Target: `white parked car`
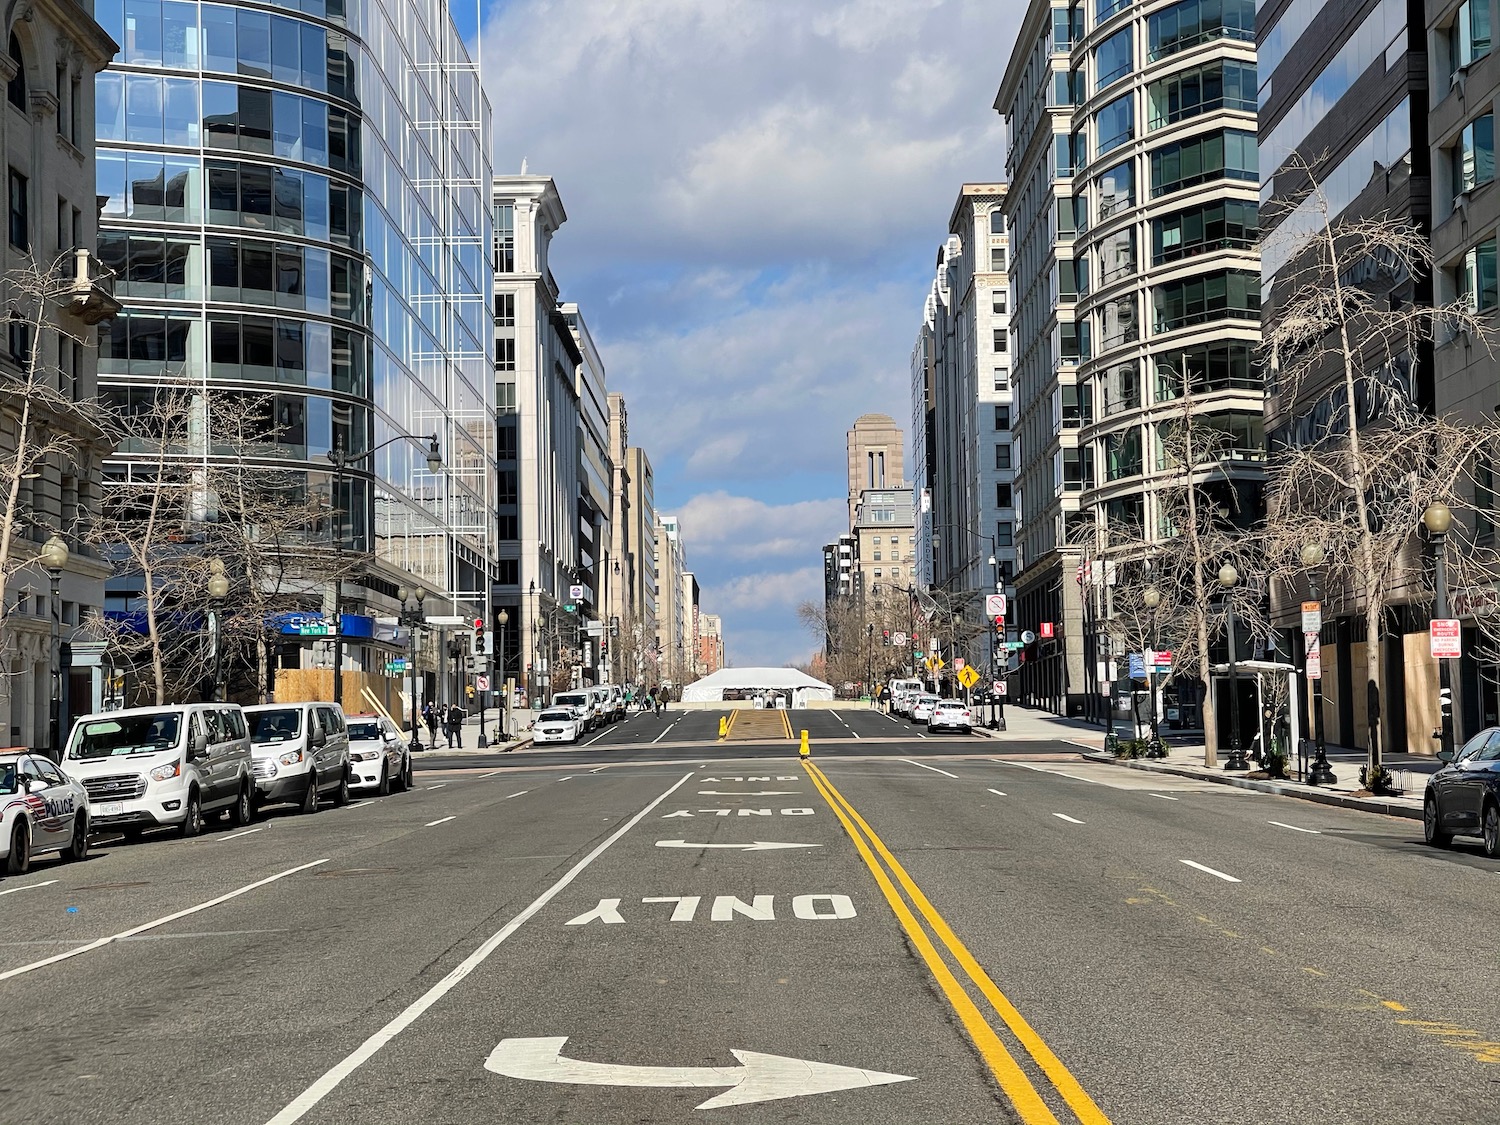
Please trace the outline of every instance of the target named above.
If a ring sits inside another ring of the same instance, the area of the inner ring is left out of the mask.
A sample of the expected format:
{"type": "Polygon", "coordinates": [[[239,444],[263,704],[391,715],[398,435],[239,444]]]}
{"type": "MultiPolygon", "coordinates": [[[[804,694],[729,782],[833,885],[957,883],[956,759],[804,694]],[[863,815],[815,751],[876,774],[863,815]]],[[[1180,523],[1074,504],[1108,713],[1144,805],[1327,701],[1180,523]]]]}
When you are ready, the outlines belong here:
{"type": "Polygon", "coordinates": [[[411,789],[413,769],[408,743],[394,723],[381,715],[357,715],[348,720],[349,742],[352,775],[351,786],[361,789],[374,787],[380,796],[388,795],[393,785],[400,791],[411,789]]]}
{"type": "Polygon", "coordinates": [[[33,855],[49,852],[61,852],[65,860],[81,860],[87,858],[90,827],[89,802],[84,786],[61,771],[53,762],[43,756],[26,753],[0,754],[0,855],[6,874],[19,875],[28,872],[33,855]]]}
{"type": "Polygon", "coordinates": [[[337,806],[349,802],[350,756],[345,717],[340,704],[319,702],[293,703],[258,705],[245,708],[245,718],[250,730],[257,806],[280,803],[296,803],[304,814],[316,813],[320,796],[330,797],[337,806]]]}
{"type": "Polygon", "coordinates": [[[542,712],[535,721],[533,727],[533,744],[550,743],[575,743],[586,730],[584,723],[571,707],[555,707],[542,712]]]}
{"type": "Polygon", "coordinates": [[[207,813],[226,812],[236,825],[251,823],[255,787],[250,739],[244,715],[238,704],[200,703],[130,709],[84,716],[75,722],[64,754],[63,771],[82,782],[88,794],[92,827],[118,829],[128,836],[159,826],[174,826],[186,837],[201,833],[207,813]]]}
{"type": "Polygon", "coordinates": [[[568,708],[581,723],[583,731],[592,730],[598,721],[595,713],[593,701],[587,691],[580,690],[558,693],[554,696],[550,709],[568,708]]]}
{"type": "Polygon", "coordinates": [[[938,697],[931,695],[921,695],[916,697],[910,708],[910,718],[913,723],[926,723],[932,715],[933,708],[939,701],[938,697]]]}
{"type": "Polygon", "coordinates": [[[939,701],[933,706],[928,722],[928,731],[936,731],[940,729],[955,729],[967,732],[972,732],[972,716],[969,707],[961,701],[945,699],[939,701]]]}

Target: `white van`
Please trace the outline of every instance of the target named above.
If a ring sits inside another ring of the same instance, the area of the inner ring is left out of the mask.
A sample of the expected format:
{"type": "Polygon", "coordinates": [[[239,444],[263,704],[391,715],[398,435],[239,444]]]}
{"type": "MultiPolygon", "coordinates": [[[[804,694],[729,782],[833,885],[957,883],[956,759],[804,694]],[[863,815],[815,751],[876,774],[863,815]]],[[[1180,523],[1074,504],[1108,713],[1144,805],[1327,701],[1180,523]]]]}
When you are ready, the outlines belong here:
{"type": "Polygon", "coordinates": [[[619,720],[626,718],[626,710],[625,695],[623,687],[617,684],[608,685],[609,703],[614,719],[619,720]]]}
{"type": "Polygon", "coordinates": [[[592,730],[599,720],[595,712],[594,702],[587,690],[561,692],[554,695],[551,707],[556,708],[566,707],[571,709],[583,725],[585,731],[592,730]]]}
{"type": "Polygon", "coordinates": [[[339,704],[319,702],[254,705],[243,710],[249,727],[258,807],[281,803],[296,803],[304,814],[316,813],[320,796],[329,796],[337,806],[349,801],[350,777],[350,748],[345,716],[339,704]]]}
{"type": "Polygon", "coordinates": [[[250,741],[245,716],[237,704],[205,703],[131,709],[87,715],[75,721],[61,762],[65,772],[82,782],[89,796],[93,829],[118,829],[131,836],[158,826],[174,826],[186,837],[200,834],[206,814],[227,813],[235,825],[251,822],[255,787],[250,741]]]}
{"type": "Polygon", "coordinates": [[[607,686],[592,686],[585,689],[589,696],[597,725],[606,725],[614,721],[614,714],[609,691],[607,686]]]}

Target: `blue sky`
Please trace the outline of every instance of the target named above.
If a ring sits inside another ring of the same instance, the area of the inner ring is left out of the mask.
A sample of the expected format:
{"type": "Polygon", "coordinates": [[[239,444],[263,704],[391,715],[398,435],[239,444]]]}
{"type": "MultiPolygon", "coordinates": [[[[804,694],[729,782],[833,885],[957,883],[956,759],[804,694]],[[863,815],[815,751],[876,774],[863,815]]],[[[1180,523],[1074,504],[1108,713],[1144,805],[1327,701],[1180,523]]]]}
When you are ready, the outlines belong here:
{"type": "Polygon", "coordinates": [[[777,665],[807,658],[815,644],[795,621],[799,601],[821,599],[821,547],[845,525],[844,433],[858,414],[880,410],[910,428],[909,356],[947,221],[961,182],[1004,177],[1004,133],[992,103],[1024,9],[1018,0],[500,0],[486,8],[481,61],[494,115],[494,160],[497,171],[529,170],[554,176],[570,219],[553,241],[553,270],[566,300],[577,300],[603,355],[610,389],[626,394],[633,443],[645,447],[656,469],[657,510],[680,515],[689,565],[700,578],[703,611],[722,614],[732,663],[777,665]]]}

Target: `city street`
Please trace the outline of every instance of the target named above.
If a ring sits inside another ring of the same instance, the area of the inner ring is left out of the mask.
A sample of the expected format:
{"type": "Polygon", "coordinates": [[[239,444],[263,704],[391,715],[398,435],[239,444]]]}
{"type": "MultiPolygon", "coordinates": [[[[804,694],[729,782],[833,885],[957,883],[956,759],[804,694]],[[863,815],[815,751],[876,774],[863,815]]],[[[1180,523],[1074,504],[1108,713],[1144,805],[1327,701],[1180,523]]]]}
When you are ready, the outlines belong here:
{"type": "Polygon", "coordinates": [[[5,1120],[108,1125],[204,1120],[226,1125],[737,1121],[923,1125],[989,1122],[1400,1123],[1492,1119],[1500,1007],[1479,985],[1496,870],[1471,841],[1441,852],[1422,845],[1420,824],[1082,760],[1073,744],[934,735],[871,710],[792,712],[789,727],[810,732],[814,757],[800,763],[795,740],[717,742],[719,711],[636,715],[575,747],[494,755],[423,755],[413,792],[181,838],[108,843],[78,866],[43,856],[28,876],[0,881],[0,1038],[6,1042],[5,1120]]]}

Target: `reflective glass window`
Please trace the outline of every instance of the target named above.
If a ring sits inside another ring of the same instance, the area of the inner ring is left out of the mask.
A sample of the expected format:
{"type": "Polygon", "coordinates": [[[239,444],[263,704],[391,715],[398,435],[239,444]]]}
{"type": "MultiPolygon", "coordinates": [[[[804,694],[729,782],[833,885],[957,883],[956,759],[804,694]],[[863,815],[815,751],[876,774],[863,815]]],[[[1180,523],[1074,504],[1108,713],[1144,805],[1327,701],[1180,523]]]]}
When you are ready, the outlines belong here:
{"type": "Polygon", "coordinates": [[[273,79],[291,85],[300,84],[302,76],[301,57],[302,29],[305,25],[298,20],[277,16],[271,18],[271,67],[273,79]]]}
{"type": "Polygon", "coordinates": [[[1098,214],[1101,221],[1116,213],[1134,205],[1133,164],[1128,161],[1105,171],[1096,179],[1095,184],[1099,202],[1098,214]]]}
{"type": "Polygon", "coordinates": [[[1258,319],[1260,304],[1260,274],[1236,270],[1223,270],[1158,286],[1153,290],[1155,313],[1155,331],[1164,332],[1221,318],[1258,319]]]}
{"type": "Polygon", "coordinates": [[[237,86],[228,83],[204,81],[200,84],[202,104],[204,141],[206,146],[233,149],[238,147],[239,102],[237,86]]]}
{"type": "Polygon", "coordinates": [[[125,37],[122,46],[123,61],[136,65],[162,65],[162,30],[161,7],[159,0],[125,0],[124,13],[124,25],[125,37]]]}
{"type": "Polygon", "coordinates": [[[164,78],[163,123],[163,140],[166,145],[198,147],[199,142],[201,115],[198,102],[199,85],[197,79],[173,78],[164,78]]]}
{"type": "Polygon", "coordinates": [[[1495,176],[1494,113],[1487,113],[1469,123],[1461,132],[1458,142],[1450,151],[1452,184],[1455,195],[1473,190],[1480,185],[1491,182],[1495,176]]]}
{"type": "Polygon", "coordinates": [[[240,7],[236,12],[237,19],[236,52],[238,73],[258,77],[271,77],[270,17],[268,13],[240,7]]]}
{"type": "Polygon", "coordinates": [[[1130,6],[1131,0],[1096,0],[1096,20],[1101,23],[1112,16],[1124,10],[1130,6]]]}
{"type": "Polygon", "coordinates": [[[234,73],[237,69],[236,24],[235,9],[225,6],[205,4],[201,11],[203,38],[203,68],[209,72],[234,73]]]}
{"type": "Polygon", "coordinates": [[[1254,66],[1227,59],[1178,72],[1151,84],[1148,89],[1148,128],[1157,129],[1205,113],[1220,109],[1252,112],[1256,110],[1256,71],[1254,66]]]}
{"type": "Polygon", "coordinates": [[[163,61],[167,67],[194,70],[199,67],[199,46],[200,40],[197,5],[176,0],[167,0],[161,5],[163,61]]]}
{"type": "Polygon", "coordinates": [[[274,210],[275,228],[279,233],[303,234],[303,197],[304,187],[302,174],[296,172],[277,169],[274,178],[274,210]]]}
{"type": "Polygon", "coordinates": [[[1258,203],[1253,200],[1223,199],[1172,214],[1152,221],[1152,256],[1154,265],[1224,249],[1246,249],[1254,246],[1258,237],[1258,203]]]}
{"type": "Polygon", "coordinates": [[[1125,27],[1101,43],[1095,50],[1096,90],[1101,90],[1133,71],[1132,27],[1125,27]]]}
{"type": "MultiPolygon", "coordinates": [[[[324,166],[329,165],[329,109],[324,103],[307,98],[302,104],[302,159],[307,163],[324,166]]],[[[342,166],[340,170],[351,170],[342,166]]]]}
{"type": "Polygon", "coordinates": [[[125,121],[124,74],[105,72],[96,76],[95,95],[96,121],[95,128],[97,141],[125,141],[125,121]]]}
{"type": "Polygon", "coordinates": [[[328,66],[326,34],[322,28],[306,23],[300,25],[300,86],[305,89],[322,92],[328,90],[328,66]]]}
{"type": "Polygon", "coordinates": [[[304,193],[303,198],[304,220],[304,229],[307,237],[326,240],[330,239],[329,200],[330,191],[328,178],[310,173],[304,176],[304,193]]]}
{"type": "Polygon", "coordinates": [[[1217,38],[1226,38],[1247,42],[1254,42],[1255,0],[1184,0],[1182,2],[1152,14],[1148,20],[1149,57],[1154,61],[1217,38]]]}
{"type": "Polygon", "coordinates": [[[1129,93],[1103,106],[1096,116],[1097,141],[1098,151],[1101,155],[1131,140],[1134,134],[1133,99],[1129,93]]]}
{"type": "Polygon", "coordinates": [[[1491,50],[1491,26],[1489,0],[1464,0],[1455,12],[1454,21],[1445,34],[1448,45],[1450,74],[1486,56],[1491,50]]]}
{"type": "Polygon", "coordinates": [[[1151,192],[1153,198],[1204,182],[1225,178],[1254,182],[1258,181],[1256,134],[1235,130],[1224,130],[1204,134],[1161,147],[1151,152],[1151,192]]]}
{"type": "Polygon", "coordinates": [[[96,194],[104,200],[101,215],[108,217],[124,217],[125,210],[126,157],[124,153],[100,150],[96,158],[96,194]]]}
{"type": "Polygon", "coordinates": [[[243,152],[272,153],[272,95],[270,91],[259,90],[246,86],[238,88],[239,130],[239,147],[243,152]]]}
{"type": "Polygon", "coordinates": [[[163,143],[163,79],[157,75],[127,75],[126,86],[126,128],[125,139],[131,142],[159,146],[163,143]]]}
{"type": "Polygon", "coordinates": [[[1133,274],[1136,269],[1135,240],[1135,227],[1127,227],[1107,235],[1099,244],[1100,263],[1103,281],[1108,284],[1133,274]]]}
{"type": "Polygon", "coordinates": [[[1481,311],[1495,308],[1500,301],[1500,292],[1497,288],[1497,240],[1492,238],[1468,250],[1458,271],[1457,284],[1459,295],[1467,301],[1472,310],[1481,311]]]}

